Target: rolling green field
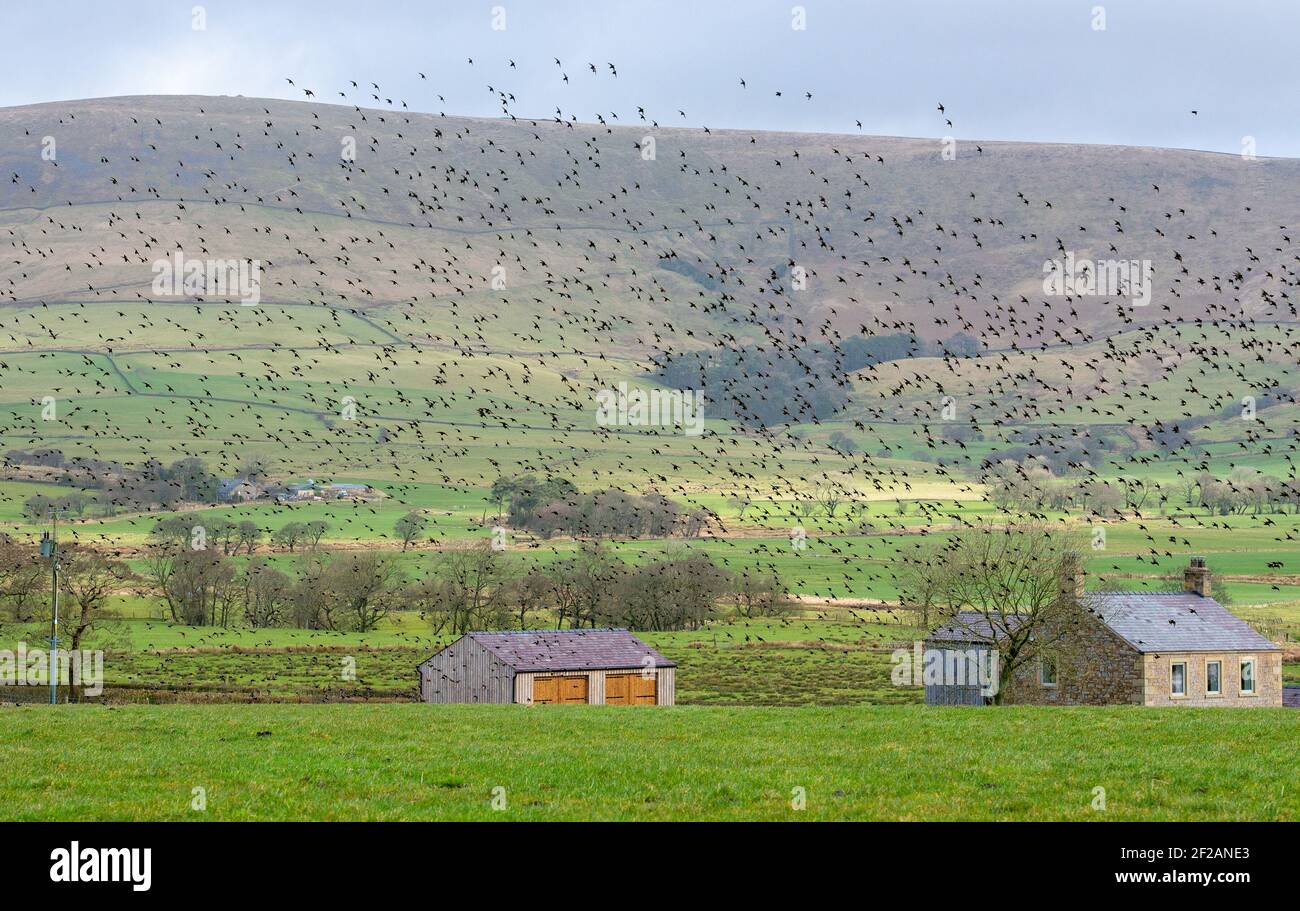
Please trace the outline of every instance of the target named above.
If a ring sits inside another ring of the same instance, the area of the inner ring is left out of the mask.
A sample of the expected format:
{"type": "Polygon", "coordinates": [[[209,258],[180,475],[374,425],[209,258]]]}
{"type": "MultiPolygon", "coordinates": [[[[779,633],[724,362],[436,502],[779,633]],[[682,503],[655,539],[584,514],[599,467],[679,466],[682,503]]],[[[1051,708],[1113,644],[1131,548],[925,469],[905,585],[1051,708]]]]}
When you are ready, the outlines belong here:
{"type": "Polygon", "coordinates": [[[1277,709],[1006,708],[991,710],[905,706],[810,708],[666,708],[375,705],[313,706],[24,707],[0,709],[0,805],[6,818],[21,820],[839,820],[1294,820],[1300,817],[1300,790],[1295,787],[1295,744],[1300,738],[1300,713],[1277,709]],[[1105,790],[1105,810],[1094,809],[1099,787],[1105,790]],[[793,808],[801,788],[805,808],[793,808]],[[206,809],[192,808],[201,793],[206,809]]]}

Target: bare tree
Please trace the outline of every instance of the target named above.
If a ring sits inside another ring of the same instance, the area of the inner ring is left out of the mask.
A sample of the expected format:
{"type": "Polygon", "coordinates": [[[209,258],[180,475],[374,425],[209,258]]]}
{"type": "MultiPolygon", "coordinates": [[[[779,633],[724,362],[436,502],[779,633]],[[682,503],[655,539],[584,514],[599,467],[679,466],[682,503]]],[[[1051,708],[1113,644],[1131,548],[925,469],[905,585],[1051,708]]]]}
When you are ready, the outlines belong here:
{"type": "Polygon", "coordinates": [[[792,606],[781,578],[775,573],[767,573],[743,571],[734,576],[735,609],[738,616],[745,618],[772,617],[781,616],[789,612],[792,606]]]}
{"type": "Polygon", "coordinates": [[[155,590],[167,604],[173,620],[193,625],[228,625],[238,594],[235,568],[218,549],[210,548],[197,550],[181,546],[172,541],[153,545],[146,561],[147,574],[155,590]]]}
{"type": "Polygon", "coordinates": [[[371,631],[395,608],[400,592],[401,568],[392,556],[372,551],[343,554],[330,561],[325,575],[330,598],[335,602],[335,609],[329,613],[334,627],[361,632],[371,631]]]}
{"type": "Polygon", "coordinates": [[[734,495],[729,498],[729,502],[737,511],[737,520],[743,520],[744,514],[752,503],[752,499],[748,494],[742,495],[734,495]]]}
{"type": "Polygon", "coordinates": [[[319,520],[306,522],[303,528],[305,538],[313,549],[319,547],[321,541],[329,528],[329,523],[319,520]]]}
{"type": "Polygon", "coordinates": [[[12,619],[20,623],[36,619],[46,601],[45,595],[48,591],[48,565],[39,559],[34,547],[17,542],[7,535],[0,533],[0,598],[8,602],[12,619]]]}
{"type": "Polygon", "coordinates": [[[505,619],[510,566],[504,555],[492,549],[489,542],[484,541],[472,547],[441,551],[434,572],[434,578],[417,590],[432,625],[439,631],[446,628],[459,636],[474,628],[498,628],[505,619]]]}
{"type": "Polygon", "coordinates": [[[419,512],[413,510],[400,517],[395,523],[394,528],[402,543],[402,550],[406,551],[411,544],[423,533],[428,524],[428,519],[419,512]]]}
{"type": "Polygon", "coordinates": [[[556,584],[556,606],[561,626],[567,613],[571,627],[596,626],[601,618],[608,618],[613,611],[621,582],[628,569],[621,560],[597,544],[582,545],[574,557],[559,561],[551,567],[551,575],[556,584]]]}
{"type": "Polygon", "coordinates": [[[270,539],[272,545],[286,548],[291,553],[295,552],[297,545],[303,540],[305,525],[299,522],[289,522],[272,532],[270,539]]]}
{"type": "Polygon", "coordinates": [[[1045,523],[1029,523],[1006,527],[977,527],[958,534],[944,547],[934,553],[930,569],[941,582],[935,600],[949,615],[944,622],[968,627],[974,639],[988,638],[998,654],[998,688],[992,700],[999,704],[1015,674],[1042,655],[1052,656],[1066,649],[1071,629],[1081,622],[1087,608],[1082,593],[1075,590],[1074,583],[1081,573],[1078,534],[1056,529],[1045,523]],[[960,620],[957,611],[968,612],[969,621],[960,620]]]}
{"type": "Polygon", "coordinates": [[[243,520],[237,525],[238,546],[243,548],[246,554],[251,556],[256,548],[263,532],[256,523],[250,520],[243,520]]]}
{"type": "Polygon", "coordinates": [[[517,620],[519,629],[523,630],[528,628],[528,616],[530,612],[546,611],[553,607],[556,586],[552,579],[539,569],[535,569],[509,583],[508,599],[511,603],[513,612],[517,620]]]}
{"type": "Polygon", "coordinates": [[[125,564],[97,551],[77,545],[63,547],[60,558],[59,588],[71,603],[71,610],[66,612],[63,617],[65,628],[70,630],[70,650],[79,651],[83,637],[99,622],[106,617],[109,597],[130,579],[131,574],[125,564]]]}
{"type": "Polygon", "coordinates": [[[945,574],[942,569],[948,559],[947,550],[940,542],[926,541],[901,555],[901,566],[895,575],[900,595],[900,604],[904,609],[916,612],[919,628],[929,630],[933,619],[950,616],[955,613],[955,608],[945,600],[948,594],[945,574]]]}
{"type": "Polygon", "coordinates": [[[836,484],[823,484],[818,487],[815,494],[816,501],[822,508],[829,519],[834,519],[836,511],[843,502],[843,490],[836,484]]]}
{"type": "Polygon", "coordinates": [[[249,561],[242,576],[242,599],[245,622],[255,628],[277,626],[283,621],[285,612],[290,605],[293,586],[293,581],[288,575],[273,567],[263,558],[259,557],[249,561]]]}

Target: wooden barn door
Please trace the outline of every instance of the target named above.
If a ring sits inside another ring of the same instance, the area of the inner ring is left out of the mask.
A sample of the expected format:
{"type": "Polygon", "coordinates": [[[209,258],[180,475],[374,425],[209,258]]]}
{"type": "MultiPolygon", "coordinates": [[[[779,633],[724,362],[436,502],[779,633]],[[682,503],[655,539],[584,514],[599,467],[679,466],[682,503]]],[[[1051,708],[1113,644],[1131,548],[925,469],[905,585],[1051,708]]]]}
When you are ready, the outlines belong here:
{"type": "Polygon", "coordinates": [[[539,677],[533,679],[533,704],[553,704],[559,701],[559,677],[539,677]]]}
{"type": "Polygon", "coordinates": [[[655,705],[657,701],[656,681],[654,677],[645,680],[639,673],[606,675],[606,704],[617,705],[637,705],[642,704],[655,705]]]}
{"type": "Polygon", "coordinates": [[[584,676],[569,676],[557,678],[561,683],[562,703],[567,704],[588,704],[588,677],[584,676]]]}
{"type": "Polygon", "coordinates": [[[657,675],[647,678],[638,674],[633,676],[631,681],[632,693],[631,704],[642,705],[655,705],[657,700],[657,675]]]}
{"type": "Polygon", "coordinates": [[[536,677],[533,681],[533,704],[588,704],[588,677],[583,676],[574,676],[536,677]]]}
{"type": "Polygon", "coordinates": [[[629,704],[630,689],[629,680],[629,675],[613,675],[607,674],[605,678],[605,704],[610,705],[624,705],[629,704]]]}

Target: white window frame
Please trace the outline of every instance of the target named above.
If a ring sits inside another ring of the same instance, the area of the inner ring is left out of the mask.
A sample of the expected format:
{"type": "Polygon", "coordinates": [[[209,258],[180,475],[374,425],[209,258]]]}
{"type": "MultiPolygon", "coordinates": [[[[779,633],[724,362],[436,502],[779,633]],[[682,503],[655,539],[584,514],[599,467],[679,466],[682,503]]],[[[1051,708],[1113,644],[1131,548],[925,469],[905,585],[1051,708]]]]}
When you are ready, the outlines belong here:
{"type": "Polygon", "coordinates": [[[1170,697],[1173,699],[1185,699],[1188,695],[1188,665],[1187,660],[1171,661],[1170,668],[1170,697]],[[1183,669],[1182,680],[1183,688],[1182,692],[1177,692],[1174,688],[1175,677],[1173,669],[1181,665],[1183,669]]]}
{"type": "Polygon", "coordinates": [[[1239,678],[1238,676],[1239,688],[1239,695],[1243,697],[1253,697],[1258,696],[1258,673],[1259,665],[1255,655],[1253,655],[1239,656],[1238,662],[1239,678]],[[1242,686],[1241,667],[1248,663],[1251,665],[1251,673],[1252,689],[1246,691],[1242,686]]]}
{"type": "Polygon", "coordinates": [[[1059,677],[1059,665],[1054,656],[1048,656],[1040,655],[1039,660],[1039,682],[1042,687],[1053,688],[1058,687],[1059,677]],[[1050,682],[1046,680],[1044,672],[1048,662],[1050,662],[1053,670],[1055,679],[1050,682]]]}
{"type": "Polygon", "coordinates": [[[1205,661],[1205,694],[1207,698],[1221,698],[1224,694],[1223,665],[1222,659],[1211,659],[1207,658],[1205,661]],[[1213,691],[1209,689],[1210,676],[1209,673],[1209,667],[1214,664],[1218,664],[1218,689],[1213,691]]]}

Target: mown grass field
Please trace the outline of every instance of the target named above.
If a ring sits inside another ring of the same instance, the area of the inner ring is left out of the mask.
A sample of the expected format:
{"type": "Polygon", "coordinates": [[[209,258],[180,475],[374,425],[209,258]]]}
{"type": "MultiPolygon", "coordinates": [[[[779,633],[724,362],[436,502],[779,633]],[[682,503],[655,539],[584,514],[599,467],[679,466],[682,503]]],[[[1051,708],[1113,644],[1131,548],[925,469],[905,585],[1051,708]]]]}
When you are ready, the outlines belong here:
{"type": "Polygon", "coordinates": [[[667,708],[378,705],[251,706],[9,707],[0,712],[0,815],[16,820],[740,820],[1294,820],[1300,817],[1300,789],[1296,785],[1300,713],[1284,710],[1094,708],[1054,709],[1022,707],[993,710],[907,706],[803,708],[667,708]],[[192,809],[197,787],[204,790],[206,810],[192,809]],[[807,797],[804,810],[791,807],[799,787],[807,797]],[[1105,810],[1093,809],[1098,787],[1105,790],[1105,810]]]}

